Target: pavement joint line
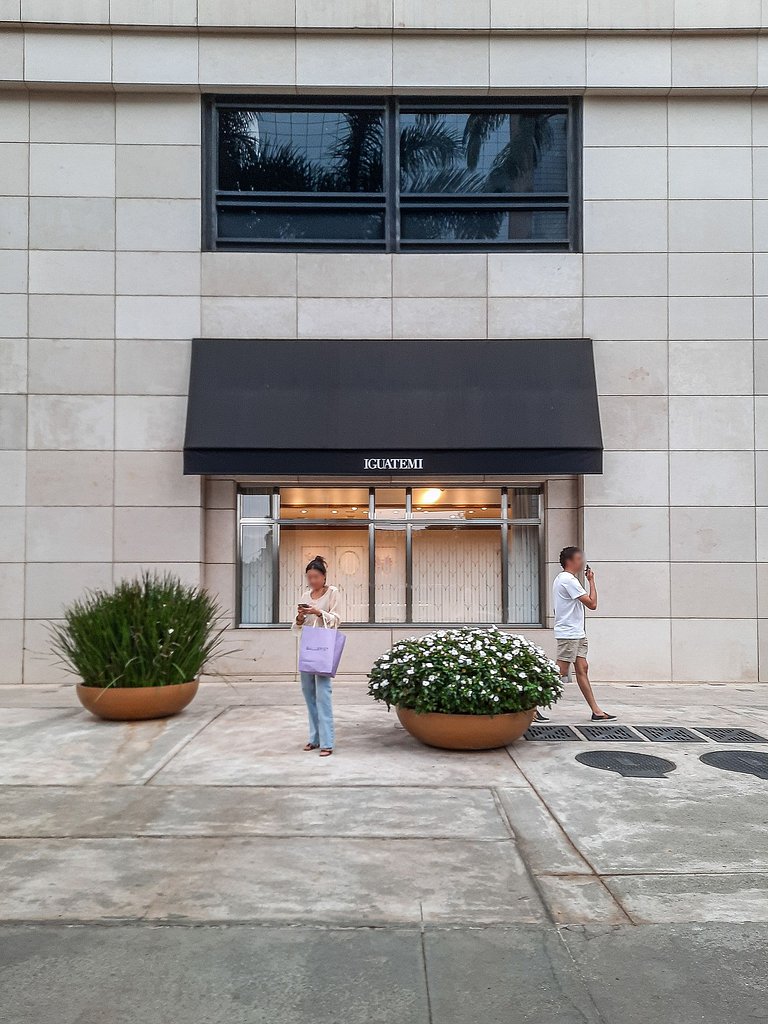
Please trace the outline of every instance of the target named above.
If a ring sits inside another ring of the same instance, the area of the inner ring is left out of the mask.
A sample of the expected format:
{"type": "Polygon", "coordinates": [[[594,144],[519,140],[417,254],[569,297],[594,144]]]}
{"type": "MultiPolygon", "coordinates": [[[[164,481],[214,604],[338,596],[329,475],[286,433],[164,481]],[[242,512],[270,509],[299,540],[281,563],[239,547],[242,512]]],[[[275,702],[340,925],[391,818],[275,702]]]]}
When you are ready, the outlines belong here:
{"type": "MultiPolygon", "coordinates": [[[[325,923],[312,922],[306,919],[298,920],[294,917],[247,918],[181,917],[150,917],[151,905],[143,914],[130,917],[72,918],[0,918],[0,927],[85,927],[102,926],[106,928],[133,925],[140,927],[218,928],[251,927],[278,929],[294,928],[299,929],[314,928],[319,931],[385,931],[389,930],[410,931],[419,935],[421,919],[415,914],[411,919],[374,919],[363,923],[357,920],[341,918],[325,923]]],[[[468,922],[464,919],[442,920],[438,923],[424,922],[426,932],[437,930],[513,930],[508,920],[489,918],[485,920],[468,922]]],[[[555,927],[554,923],[532,917],[514,922],[516,927],[555,927]]]]}
{"type": "MultiPolygon", "coordinates": [[[[531,884],[538,897],[548,922],[552,925],[556,925],[556,920],[539,880],[539,878],[533,870],[525,850],[522,848],[520,843],[515,840],[515,847],[531,884]]],[[[506,820],[508,829],[514,834],[514,830],[512,823],[506,810],[503,806],[499,806],[500,813],[506,820]]]]}
{"type": "Polygon", "coordinates": [[[701,877],[720,877],[754,875],[765,878],[768,874],[765,869],[747,868],[742,870],[725,870],[721,871],[712,869],[703,870],[698,869],[683,871],[647,870],[626,870],[600,873],[600,878],[645,877],[688,877],[692,876],[701,877]]]}
{"type": "Polygon", "coordinates": [[[203,731],[223,714],[226,709],[223,708],[204,721],[201,726],[185,738],[180,741],[160,762],[158,766],[146,777],[138,785],[147,785],[184,749],[195,739],[200,736],[203,731]]]}
{"type": "MultiPolygon", "coordinates": [[[[376,923],[358,922],[347,924],[289,920],[285,921],[249,919],[211,921],[207,919],[154,919],[120,918],[115,917],[90,919],[14,919],[0,920],[0,928],[86,928],[99,927],[104,929],[134,927],[138,929],[177,929],[222,930],[230,928],[277,930],[310,930],[320,932],[389,931],[419,934],[422,930],[420,921],[376,923]]],[[[424,920],[423,929],[425,935],[444,932],[489,931],[517,932],[521,927],[544,929],[552,931],[583,926],[579,923],[560,924],[553,926],[539,922],[519,922],[512,924],[507,921],[498,923],[456,922],[430,923],[424,920]]],[[[627,926],[611,925],[616,928],[627,926]]]]}
{"type": "MultiPolygon", "coordinates": [[[[256,789],[282,789],[287,788],[310,789],[314,792],[324,790],[369,789],[384,789],[407,790],[413,789],[446,790],[460,789],[465,790],[489,791],[492,787],[487,784],[473,783],[459,784],[453,783],[433,784],[405,782],[345,783],[340,780],[338,784],[307,785],[301,784],[277,784],[269,782],[256,782],[252,784],[236,783],[169,783],[163,785],[163,789],[169,791],[175,790],[184,791],[197,789],[201,790],[247,788],[256,789]]],[[[76,790],[85,793],[95,788],[116,789],[143,789],[143,782],[119,782],[69,783],[55,782],[53,783],[0,783],[0,793],[9,789],[22,790],[49,789],[76,790]]],[[[502,788],[525,789],[524,784],[510,785],[505,781],[502,788]]]]}
{"type": "MultiPolygon", "coordinates": [[[[333,789],[344,790],[367,789],[416,789],[430,791],[435,789],[474,790],[487,790],[489,785],[455,784],[437,786],[425,783],[421,784],[410,783],[404,784],[358,783],[340,784],[336,786],[325,784],[316,785],[310,782],[296,783],[264,782],[254,783],[235,782],[231,783],[202,784],[198,783],[188,785],[175,783],[169,784],[158,782],[152,784],[156,788],[185,790],[193,788],[208,789],[221,788],[244,789],[286,789],[309,790],[333,789]]],[[[524,785],[513,780],[503,780],[495,784],[504,788],[517,789],[525,789],[524,785]]],[[[40,786],[59,785],[45,783],[40,786]]],[[[89,785],[105,785],[103,783],[89,785]]]]}
{"type": "Polygon", "coordinates": [[[497,813],[509,835],[511,839],[517,843],[517,838],[508,816],[505,811],[499,795],[497,787],[493,786],[490,790],[497,813]]]}
{"type": "Polygon", "coordinates": [[[378,833],[353,834],[341,833],[271,832],[267,833],[249,832],[216,833],[184,832],[150,832],[134,830],[130,832],[85,834],[61,833],[0,835],[0,842],[29,841],[104,841],[132,839],[189,840],[205,839],[210,840],[242,839],[257,840],[303,839],[308,840],[330,839],[335,840],[396,841],[400,842],[421,841],[482,844],[516,842],[516,837],[476,837],[423,834],[419,833],[394,835],[378,833]]]}
{"type": "Polygon", "coordinates": [[[566,953],[574,971],[581,984],[583,991],[594,1014],[597,1024],[611,1024],[611,1022],[604,1016],[591,993],[589,984],[590,979],[586,977],[582,969],[573,954],[564,934],[568,929],[568,925],[556,927],[557,937],[559,942],[562,946],[566,953]]]}
{"type": "Polygon", "coordinates": [[[266,835],[234,833],[230,834],[189,834],[185,833],[133,834],[127,835],[99,835],[77,836],[68,835],[48,836],[0,836],[0,843],[35,841],[62,842],[122,842],[127,839],[135,840],[146,839],[158,842],[176,842],[180,840],[218,840],[233,839],[277,841],[286,838],[303,840],[307,842],[330,839],[347,842],[368,841],[380,841],[409,843],[414,841],[435,843],[466,844],[516,844],[515,837],[477,839],[466,837],[438,836],[413,836],[359,835],[337,834],[333,835],[319,834],[314,835],[300,834],[274,834],[266,835]]]}
{"type": "MultiPolygon", "coordinates": [[[[377,782],[373,783],[346,783],[340,780],[338,784],[330,782],[320,784],[304,783],[255,782],[199,783],[155,783],[155,787],[168,791],[208,790],[221,789],[287,789],[310,790],[316,792],[327,790],[382,789],[389,790],[467,790],[487,791],[492,787],[487,784],[447,782],[439,785],[412,782],[400,783],[377,782]]],[[[100,788],[112,790],[119,789],[144,789],[145,782],[103,782],[73,783],[50,782],[32,783],[0,783],[0,795],[7,789],[23,789],[27,790],[48,789],[63,789],[80,791],[84,793],[100,788]]],[[[525,789],[525,784],[513,780],[499,782],[498,785],[510,789],[525,789]]]]}
{"type": "MultiPolygon", "coordinates": [[[[592,863],[577,847],[552,809],[514,756],[510,747],[506,748],[508,755],[525,779],[532,792],[542,805],[553,822],[575,854],[588,868],[592,875],[599,883],[610,900],[630,924],[636,924],[634,919],[611,891],[592,863]]],[[[529,873],[533,876],[533,872],[529,866],[527,855],[518,842],[518,849],[529,873]]],[[[553,923],[557,923],[550,911],[547,905],[547,911],[553,923]]],[[[537,891],[542,892],[540,888],[537,883],[537,891]]]]}
{"type": "Polygon", "coordinates": [[[420,937],[420,947],[425,989],[428,1024],[433,1024],[433,1019],[432,1002],[430,989],[426,947],[426,940],[425,925],[423,907],[423,901],[419,900],[420,925],[419,929],[420,937]]]}

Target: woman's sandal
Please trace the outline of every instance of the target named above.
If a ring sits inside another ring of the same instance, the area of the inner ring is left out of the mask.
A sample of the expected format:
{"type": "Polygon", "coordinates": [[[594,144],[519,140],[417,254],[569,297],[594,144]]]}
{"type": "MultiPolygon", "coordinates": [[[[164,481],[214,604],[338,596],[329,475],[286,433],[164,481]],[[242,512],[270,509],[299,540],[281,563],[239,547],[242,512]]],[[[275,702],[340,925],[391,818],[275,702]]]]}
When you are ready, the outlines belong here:
{"type": "Polygon", "coordinates": [[[319,744],[314,744],[308,743],[301,749],[304,751],[311,751],[319,748],[319,744]]]}
{"type": "Polygon", "coordinates": [[[333,748],[321,748],[319,756],[322,757],[327,757],[333,754],[333,748]]]}

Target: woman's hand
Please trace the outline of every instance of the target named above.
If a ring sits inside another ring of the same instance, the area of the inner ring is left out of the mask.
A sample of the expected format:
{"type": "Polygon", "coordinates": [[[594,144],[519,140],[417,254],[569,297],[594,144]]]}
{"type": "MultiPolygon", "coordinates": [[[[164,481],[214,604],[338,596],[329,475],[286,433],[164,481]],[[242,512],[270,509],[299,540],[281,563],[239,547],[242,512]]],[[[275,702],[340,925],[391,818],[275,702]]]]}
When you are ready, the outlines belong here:
{"type": "Polygon", "coordinates": [[[310,606],[310,607],[302,609],[305,615],[313,615],[317,617],[322,618],[322,611],[318,608],[314,606],[310,606]]]}

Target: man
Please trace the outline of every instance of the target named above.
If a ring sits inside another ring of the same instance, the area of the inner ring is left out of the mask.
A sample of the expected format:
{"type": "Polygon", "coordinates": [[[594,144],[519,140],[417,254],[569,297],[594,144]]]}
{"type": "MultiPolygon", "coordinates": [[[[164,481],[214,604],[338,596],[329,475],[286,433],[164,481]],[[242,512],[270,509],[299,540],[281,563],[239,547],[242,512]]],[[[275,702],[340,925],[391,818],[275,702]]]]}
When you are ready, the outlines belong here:
{"type": "Polygon", "coordinates": [[[557,664],[564,683],[568,681],[570,666],[574,666],[578,685],[591,710],[593,721],[611,721],[616,717],[603,711],[596,701],[589,678],[587,657],[588,647],[585,626],[585,607],[593,611],[597,609],[597,593],[593,571],[587,565],[585,577],[589,587],[588,594],[576,576],[584,567],[584,554],[577,546],[566,546],[560,553],[561,573],[555,578],[553,586],[554,620],[554,632],[557,643],[557,664]]]}

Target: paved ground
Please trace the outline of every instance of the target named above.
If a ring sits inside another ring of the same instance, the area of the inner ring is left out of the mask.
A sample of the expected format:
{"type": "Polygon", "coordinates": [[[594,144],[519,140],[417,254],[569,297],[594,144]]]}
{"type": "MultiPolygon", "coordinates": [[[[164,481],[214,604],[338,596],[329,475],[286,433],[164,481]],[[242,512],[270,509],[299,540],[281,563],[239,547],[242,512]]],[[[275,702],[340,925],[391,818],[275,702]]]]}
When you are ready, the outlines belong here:
{"type": "MultiPolygon", "coordinates": [[[[330,760],[303,753],[304,713],[296,685],[206,685],[187,713],[162,723],[102,724],[78,709],[69,687],[0,688],[0,1016],[10,1024],[220,1024],[326,1021],[462,1024],[474,1021],[555,1024],[768,1020],[764,951],[768,937],[768,780],[720,770],[698,760],[704,751],[768,749],[768,743],[673,743],[587,741],[578,731],[571,742],[520,742],[509,750],[466,755],[418,746],[356,683],[336,685],[338,752],[330,760]],[[661,755],[677,765],[663,778],[632,778],[578,764],[577,753],[619,749],[661,755]]],[[[733,726],[768,738],[768,690],[758,686],[617,686],[601,688],[604,701],[628,725],[733,726]]],[[[571,695],[553,713],[554,723],[586,724],[583,706],[571,695]]]]}

